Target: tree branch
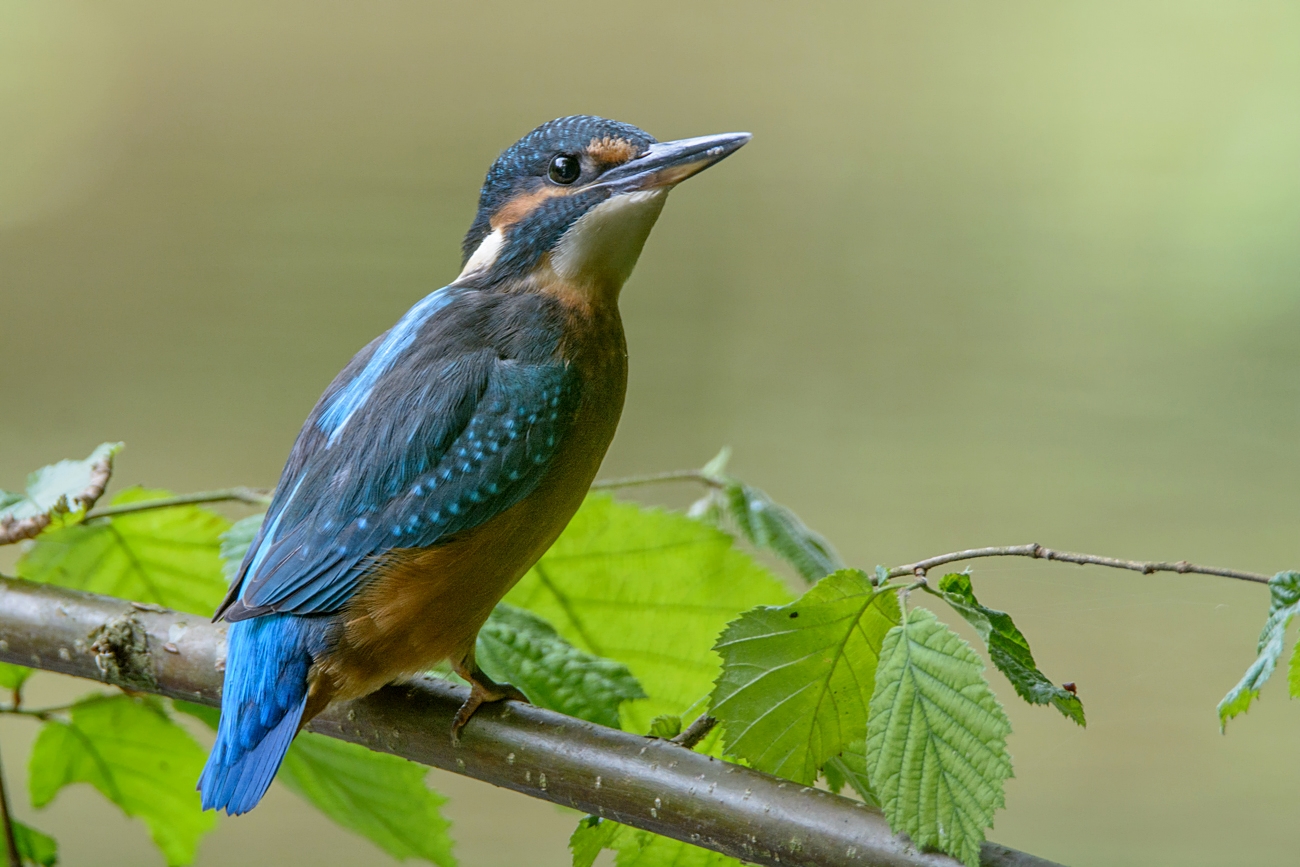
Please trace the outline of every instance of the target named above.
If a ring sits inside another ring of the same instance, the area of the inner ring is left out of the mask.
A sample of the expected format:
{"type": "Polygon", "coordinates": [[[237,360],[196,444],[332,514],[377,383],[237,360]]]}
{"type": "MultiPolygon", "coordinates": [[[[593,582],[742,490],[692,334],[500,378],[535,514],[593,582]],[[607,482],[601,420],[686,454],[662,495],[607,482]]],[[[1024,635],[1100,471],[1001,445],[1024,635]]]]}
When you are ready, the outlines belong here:
{"type": "Polygon", "coordinates": [[[1217,576],[1257,583],[1268,584],[1272,577],[1258,573],[1193,564],[1186,561],[1168,562],[1126,560],[1096,555],[1056,550],[1033,543],[1026,545],[969,549],[936,556],[887,570],[887,578],[894,578],[912,575],[923,579],[929,570],[945,564],[989,557],[1025,557],[1072,563],[1080,565],[1097,565],[1149,574],[1159,572],[1190,573],[1217,576]]]}
{"type": "MultiPolygon", "coordinates": [[[[881,813],[860,803],[690,751],[673,743],[606,728],[518,702],[485,705],[464,729],[458,746],[450,738],[450,723],[465,695],[465,689],[442,681],[423,679],[384,689],[365,699],[331,708],[308,726],[312,730],[721,852],[749,862],[776,867],[957,867],[948,856],[918,852],[906,839],[893,835],[881,813]]],[[[15,579],[0,580],[0,660],[61,672],[123,687],[214,705],[219,705],[226,625],[208,623],[206,618],[15,579]]],[[[980,860],[987,867],[1051,867],[1050,862],[987,842],[980,860]]]]}

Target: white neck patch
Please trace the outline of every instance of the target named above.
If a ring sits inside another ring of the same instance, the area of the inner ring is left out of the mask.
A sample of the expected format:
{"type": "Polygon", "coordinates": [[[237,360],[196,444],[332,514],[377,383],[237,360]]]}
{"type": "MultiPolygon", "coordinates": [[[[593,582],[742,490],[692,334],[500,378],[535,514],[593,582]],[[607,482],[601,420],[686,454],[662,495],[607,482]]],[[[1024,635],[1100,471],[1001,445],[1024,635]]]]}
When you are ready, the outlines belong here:
{"type": "Polygon", "coordinates": [[[603,285],[618,290],[630,275],[647,238],[665,203],[668,188],[616,194],[590,210],[575,222],[560,239],[551,256],[551,266],[560,279],[573,284],[587,286],[603,285]]]}
{"type": "Polygon", "coordinates": [[[460,282],[471,274],[489,269],[494,263],[504,243],[504,235],[500,229],[496,229],[486,236],[475,251],[467,261],[462,271],[455,282],[460,282]]]}

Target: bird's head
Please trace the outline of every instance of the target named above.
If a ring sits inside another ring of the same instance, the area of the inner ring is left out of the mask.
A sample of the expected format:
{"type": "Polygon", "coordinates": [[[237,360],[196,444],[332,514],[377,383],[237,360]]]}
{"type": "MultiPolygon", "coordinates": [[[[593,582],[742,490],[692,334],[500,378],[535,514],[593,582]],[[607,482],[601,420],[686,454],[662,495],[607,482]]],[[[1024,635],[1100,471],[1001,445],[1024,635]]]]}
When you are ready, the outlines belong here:
{"type": "Polygon", "coordinates": [[[544,123],[501,154],[488,172],[481,193],[478,213],[463,243],[464,265],[457,282],[499,286],[508,282],[560,283],[584,294],[614,296],[630,274],[668,193],[676,184],[728,156],[751,139],[749,133],[732,133],[662,143],[632,125],[590,116],[571,116],[544,123]]]}

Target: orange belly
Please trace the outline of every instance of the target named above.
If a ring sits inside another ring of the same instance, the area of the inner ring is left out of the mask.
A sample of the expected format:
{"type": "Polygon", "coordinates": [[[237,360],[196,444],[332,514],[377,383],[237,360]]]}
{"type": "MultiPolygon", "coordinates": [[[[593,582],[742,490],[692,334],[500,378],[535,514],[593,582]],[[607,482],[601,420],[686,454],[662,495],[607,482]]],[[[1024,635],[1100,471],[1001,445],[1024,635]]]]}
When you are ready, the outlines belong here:
{"type": "Polygon", "coordinates": [[[429,549],[395,549],[377,560],[367,586],[344,611],[344,623],[339,642],[318,664],[313,678],[311,706],[360,697],[401,676],[426,671],[445,659],[459,661],[473,649],[477,633],[495,605],[541,556],[567,524],[581,500],[581,489],[571,504],[556,496],[531,496],[482,525],[429,549]]]}

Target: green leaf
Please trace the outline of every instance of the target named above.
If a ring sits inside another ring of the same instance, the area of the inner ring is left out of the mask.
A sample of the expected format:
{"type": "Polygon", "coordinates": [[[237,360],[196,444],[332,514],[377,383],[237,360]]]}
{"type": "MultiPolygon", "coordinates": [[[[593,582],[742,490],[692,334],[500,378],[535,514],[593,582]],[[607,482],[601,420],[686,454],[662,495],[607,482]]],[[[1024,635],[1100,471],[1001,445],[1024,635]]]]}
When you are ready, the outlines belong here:
{"type": "MultiPolygon", "coordinates": [[[[1257,698],[1264,683],[1269,679],[1283,650],[1286,630],[1291,620],[1300,609],[1300,572],[1285,571],[1277,573],[1270,581],[1270,606],[1268,615],[1257,644],[1257,657],[1238,684],[1231,689],[1219,703],[1218,708],[1221,730],[1225,728],[1228,720],[1247,711],[1253,700],[1257,698]]],[[[1296,693],[1297,675],[1295,671],[1297,664],[1293,656],[1289,678],[1292,694],[1296,693]]]]}
{"type": "Polygon", "coordinates": [[[1007,613],[981,605],[975,597],[969,574],[955,572],[940,579],[938,590],[926,589],[942,598],[976,630],[984,641],[994,664],[1009,680],[1020,697],[1030,704],[1053,706],[1067,718],[1082,726],[1086,725],[1083,704],[1077,696],[1050,681],[1037,667],[1026,639],[1007,613]]]}
{"type": "Polygon", "coordinates": [[[660,715],[651,720],[648,734],[653,737],[664,739],[671,739],[676,737],[682,732],[682,718],[677,715],[660,715]]]}
{"type": "Polygon", "coordinates": [[[220,709],[218,708],[173,698],[172,703],[175,710],[198,719],[214,731],[219,727],[220,709]]]}
{"type": "Polygon", "coordinates": [[[266,513],[261,513],[248,516],[235,522],[221,535],[219,552],[223,563],[223,571],[228,584],[234,581],[247,551],[260,529],[266,513]]]}
{"type": "Polygon", "coordinates": [[[17,520],[58,512],[65,513],[87,509],[102,492],[104,479],[100,478],[104,468],[111,469],[113,459],[122,447],[122,443],[103,443],[84,460],[64,460],[35,471],[28,476],[25,493],[0,492],[0,518],[6,517],[17,520]]]}
{"type": "Polygon", "coordinates": [[[497,606],[478,635],[475,661],[494,679],[510,683],[521,690],[537,705],[606,726],[619,727],[619,705],[625,701],[646,698],[645,694],[625,664],[601,658],[574,647],[562,638],[551,625],[536,614],[503,603],[497,606]]]}
{"type": "Polygon", "coordinates": [[[834,792],[839,793],[844,784],[848,784],[865,802],[874,806],[879,806],[879,800],[869,781],[866,763],[866,745],[864,740],[846,746],[842,754],[829,760],[821,769],[828,785],[834,792]]]}
{"type": "Polygon", "coordinates": [[[569,847],[573,855],[572,867],[591,867],[602,850],[615,848],[618,839],[627,828],[619,823],[593,815],[589,815],[580,820],[569,840],[569,847]]]}
{"type": "Polygon", "coordinates": [[[369,839],[397,859],[416,857],[444,867],[455,865],[448,823],[438,810],[447,800],[429,789],[424,781],[429,769],[414,762],[316,734],[302,733],[294,740],[277,778],[337,823],[369,839]]]}
{"type": "Polygon", "coordinates": [[[713,480],[724,481],[726,470],[732,456],[732,448],[728,445],[722,447],[718,453],[701,468],[701,475],[713,480]]]}
{"type": "Polygon", "coordinates": [[[20,855],[24,861],[43,867],[54,867],[58,862],[58,847],[55,839],[24,823],[14,820],[12,823],[15,841],[20,855]]]}
{"type": "Polygon", "coordinates": [[[628,828],[616,838],[617,855],[615,861],[617,867],[740,867],[741,862],[731,857],[687,843],[648,832],[628,828]]]}
{"type": "Polygon", "coordinates": [[[19,690],[30,676],[34,674],[34,670],[23,666],[0,662],[0,687],[13,691],[19,690]]]}
{"type": "Polygon", "coordinates": [[[726,475],[726,468],[731,456],[731,447],[725,447],[701,469],[700,475],[713,483],[708,492],[690,507],[687,513],[690,518],[720,525],[728,515],[736,528],[754,546],[771,551],[791,564],[806,581],[813,582],[832,572],[845,568],[845,564],[828,540],[808,527],[791,509],[777,503],[762,490],[745,484],[726,475]]]}
{"type": "Polygon", "coordinates": [[[69,721],[50,721],[43,726],[33,748],[29,766],[29,790],[34,807],[46,806],[64,786],[81,781],[92,785],[128,815],[141,818],[170,866],[192,863],[199,839],[216,825],[215,814],[202,812],[195,784],[204,762],[204,751],[185,730],[170,719],[158,701],[119,695],[88,697],[72,707],[69,721]]]}
{"type": "Polygon", "coordinates": [[[834,793],[839,794],[847,783],[847,776],[844,771],[842,758],[836,757],[825,764],[822,769],[822,776],[828,788],[834,793]]]}
{"type": "Polygon", "coordinates": [[[1288,668],[1288,679],[1289,693],[1292,698],[1300,698],[1300,643],[1293,649],[1288,668]]]}
{"type": "MultiPolygon", "coordinates": [[[[186,612],[210,615],[227,590],[219,555],[219,536],[230,527],[225,518],[198,506],[180,506],[125,514],[46,532],[18,562],[17,570],[21,578],[161,605],[186,612]]],[[[168,496],[166,491],[130,489],[113,498],[114,505],[143,501],[168,496]]]]}
{"type": "MultiPolygon", "coordinates": [[[[712,697],[712,714],[722,721],[727,752],[747,760],[754,767],[810,786],[825,763],[851,750],[860,756],[865,750],[868,711],[884,636],[899,622],[900,614],[895,591],[875,589],[865,572],[844,569],[826,577],[796,601],[784,606],[755,608],[729,625],[715,646],[724,663],[712,697]]],[[[836,767],[841,777],[848,779],[848,769],[836,767]]]]}
{"type": "Polygon", "coordinates": [[[806,526],[793,511],[775,502],[763,490],[729,479],[724,487],[728,513],[744,536],[757,547],[771,551],[790,563],[806,581],[813,582],[831,573],[845,568],[845,564],[828,540],[806,526]]]}
{"type": "Polygon", "coordinates": [[[1005,805],[1003,782],[1013,774],[1006,743],[1010,723],[983,676],[983,663],[970,646],[926,609],[907,611],[902,624],[890,630],[884,641],[868,718],[867,756],[869,773],[889,822],[895,832],[908,834],[917,846],[941,849],[973,867],[977,866],[985,828],[991,826],[994,812],[1005,805]]]}
{"type": "Polygon", "coordinates": [[[99,446],[85,460],[65,460],[45,467],[29,475],[25,493],[0,492],[0,544],[33,537],[48,525],[55,516],[71,514],[78,515],[89,509],[103,492],[112,470],[113,458],[122,447],[122,443],[106,443],[99,446]]]}
{"type": "Polygon", "coordinates": [[[573,854],[573,867],[590,867],[603,849],[610,849],[617,852],[615,862],[618,867],[740,867],[741,863],[733,858],[683,842],[636,829],[594,816],[588,816],[581,820],[570,839],[569,847],[573,854]]]}
{"type": "Polygon", "coordinates": [[[735,546],[726,534],[682,515],[616,502],[604,495],[591,495],[553,547],[506,597],[506,602],[541,614],[568,642],[595,655],[624,662],[650,698],[622,704],[620,715],[627,729],[646,733],[651,719],[661,714],[681,714],[708,694],[719,669],[709,648],[728,621],[755,604],[780,604],[790,597],[778,579],[735,546]]]}

